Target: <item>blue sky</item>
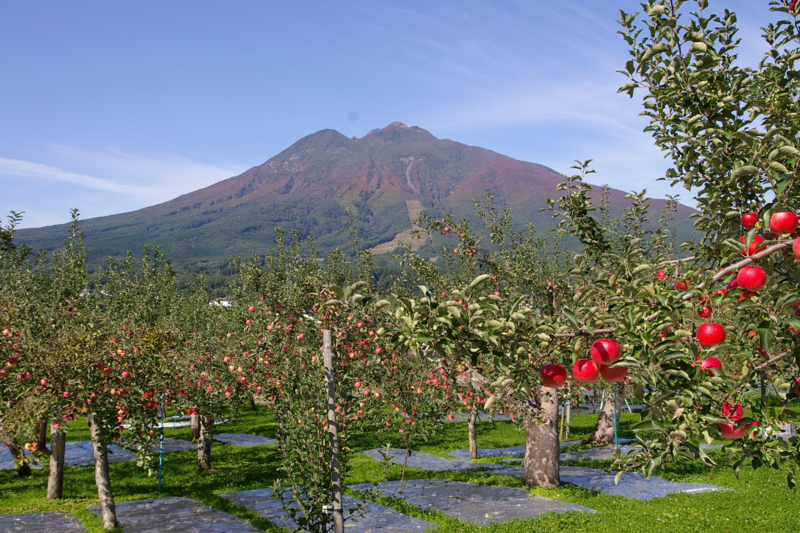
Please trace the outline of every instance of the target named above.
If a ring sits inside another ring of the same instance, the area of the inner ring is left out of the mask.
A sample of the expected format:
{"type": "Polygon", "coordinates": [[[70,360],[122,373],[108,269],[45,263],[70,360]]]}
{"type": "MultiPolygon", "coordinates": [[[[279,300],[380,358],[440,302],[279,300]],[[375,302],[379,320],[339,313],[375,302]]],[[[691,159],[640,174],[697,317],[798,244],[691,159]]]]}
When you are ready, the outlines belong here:
{"type": "MultiPolygon", "coordinates": [[[[24,210],[23,228],[66,222],[73,206],[87,218],[129,211],[168,200],[232,176],[264,162],[304,136],[329,127],[358,138],[395,120],[425,128],[436,136],[487,148],[566,173],[575,159],[594,159],[595,181],[628,191],[646,189],[652,197],[678,192],[691,205],[690,195],[657,181],[667,165],[645,132],[638,102],[615,92],[626,80],[615,71],[623,67],[628,53],[617,31],[618,10],[639,11],[639,3],[627,0],[573,1],[390,1],[368,0],[220,2],[189,0],[140,2],[74,1],[3,2],[0,8],[0,215],[24,210]]],[[[727,7],[739,13],[742,61],[755,64],[764,50],[759,28],[772,19],[765,0],[711,0],[710,8],[727,7]]]]}

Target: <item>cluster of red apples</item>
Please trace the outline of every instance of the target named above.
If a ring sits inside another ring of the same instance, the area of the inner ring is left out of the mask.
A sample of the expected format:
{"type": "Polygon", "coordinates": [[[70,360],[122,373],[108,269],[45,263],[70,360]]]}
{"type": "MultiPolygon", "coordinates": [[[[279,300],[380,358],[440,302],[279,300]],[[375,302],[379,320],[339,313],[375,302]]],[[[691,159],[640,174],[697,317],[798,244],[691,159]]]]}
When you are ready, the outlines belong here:
{"type": "MultiPolygon", "coordinates": [[[[794,238],[793,251],[796,258],[800,259],[800,240],[797,236],[798,218],[796,214],[787,211],[773,213],[770,219],[769,228],[772,233],[783,236],[790,236],[794,238]]],[[[749,265],[742,268],[736,276],[736,285],[749,292],[756,292],[762,289],[767,283],[767,272],[759,266],[749,265]]],[[[742,255],[750,256],[765,249],[759,245],[766,240],[760,235],[755,235],[749,244],[742,249],[742,255]]],[[[751,229],[755,227],[758,221],[757,213],[748,212],[741,215],[742,226],[746,229],[751,229]]],[[[739,241],[746,242],[746,236],[741,236],[739,241]]]]}
{"type": "MultiPolygon", "coordinates": [[[[610,339],[598,339],[592,344],[590,352],[591,358],[579,358],[573,368],[573,376],[576,381],[592,384],[600,377],[609,382],[618,382],[624,380],[627,375],[627,367],[611,367],[613,363],[619,359],[621,350],[618,342],[610,339]]],[[[772,233],[795,238],[793,245],[793,251],[796,258],[800,259],[800,239],[797,235],[798,216],[791,212],[776,212],[771,216],[769,228],[772,233]]],[[[736,276],[735,285],[746,291],[754,293],[766,286],[768,275],[762,267],[755,265],[749,265],[742,268],[736,276]]],[[[726,341],[726,330],[720,323],[706,323],[698,327],[697,340],[703,348],[708,348],[726,341]]],[[[544,386],[554,388],[562,387],[567,379],[567,371],[562,364],[546,364],[541,371],[541,379],[544,386]]],[[[759,235],[755,235],[751,242],[742,249],[743,255],[750,256],[765,249],[759,245],[766,239],[759,235]]],[[[700,363],[702,370],[710,372],[712,368],[722,369],[721,361],[716,357],[712,356],[705,359],[700,363]]],[[[742,226],[747,229],[755,228],[759,216],[755,213],[743,213],[741,217],[742,226]]],[[[699,314],[703,317],[711,316],[710,310],[705,307],[699,314]]],[[[678,289],[688,289],[688,282],[678,281],[678,289]]],[[[656,275],[662,279],[666,278],[666,273],[661,271],[656,275]]],[[[746,243],[746,237],[742,236],[740,240],[746,243]]]]}
{"type": "MultiPolygon", "coordinates": [[[[583,358],[578,359],[573,367],[573,376],[576,381],[587,383],[594,383],[600,377],[609,382],[618,382],[624,380],[627,375],[627,367],[611,367],[611,365],[619,359],[621,352],[619,343],[610,339],[597,339],[592,345],[590,351],[591,359],[583,358]]],[[[563,386],[567,378],[567,371],[563,365],[555,364],[548,364],[542,368],[541,375],[542,382],[545,387],[557,388],[563,386]]]]}

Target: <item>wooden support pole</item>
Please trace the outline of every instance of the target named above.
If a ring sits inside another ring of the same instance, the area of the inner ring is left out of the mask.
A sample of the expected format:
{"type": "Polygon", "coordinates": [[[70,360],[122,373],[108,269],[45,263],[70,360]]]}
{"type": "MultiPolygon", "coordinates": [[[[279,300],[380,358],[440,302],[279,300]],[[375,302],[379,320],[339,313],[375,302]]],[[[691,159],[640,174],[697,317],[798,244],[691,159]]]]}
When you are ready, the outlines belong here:
{"type": "Polygon", "coordinates": [[[331,458],[331,478],[333,522],[333,533],[344,533],[344,527],[342,495],[342,485],[340,459],[340,446],[336,416],[335,370],[333,361],[332,338],[330,330],[322,330],[323,336],[323,359],[327,390],[327,412],[328,430],[330,438],[331,458]]]}

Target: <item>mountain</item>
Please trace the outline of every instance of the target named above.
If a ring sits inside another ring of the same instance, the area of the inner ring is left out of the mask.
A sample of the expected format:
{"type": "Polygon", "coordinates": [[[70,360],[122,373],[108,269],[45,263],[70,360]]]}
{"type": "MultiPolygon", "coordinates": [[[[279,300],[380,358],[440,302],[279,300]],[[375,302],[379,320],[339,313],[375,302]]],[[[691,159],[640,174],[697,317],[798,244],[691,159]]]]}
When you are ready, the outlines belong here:
{"type": "MultiPolygon", "coordinates": [[[[218,274],[224,271],[231,256],[263,255],[275,242],[276,226],[314,236],[321,251],[349,245],[346,208],[350,210],[359,228],[362,246],[373,247],[376,253],[391,251],[394,237],[408,237],[412,218],[424,209],[434,216],[452,213],[457,217],[474,218],[472,199],[492,192],[499,206],[508,207],[519,224],[535,223],[542,231],[554,226],[549,213],[537,211],[545,205],[545,199],[557,196],[556,185],[564,179],[559,173],[541,165],[515,160],[492,151],[437,138],[424,129],[395,122],[384,128],[374,130],[361,138],[349,138],[334,130],[326,129],[303,138],[279,154],[240,175],[158,205],[123,214],[82,220],[91,267],[98,267],[110,256],[121,258],[127,249],[138,252],[145,243],[161,247],[179,271],[218,274]]],[[[66,235],[66,225],[20,230],[17,239],[37,249],[57,250],[66,235]]],[[[694,210],[681,205],[676,217],[679,239],[692,233],[688,216],[694,210]]],[[[623,191],[610,190],[611,214],[619,214],[628,204],[623,191]]],[[[661,210],[664,200],[651,200],[652,209],[661,210]]]]}

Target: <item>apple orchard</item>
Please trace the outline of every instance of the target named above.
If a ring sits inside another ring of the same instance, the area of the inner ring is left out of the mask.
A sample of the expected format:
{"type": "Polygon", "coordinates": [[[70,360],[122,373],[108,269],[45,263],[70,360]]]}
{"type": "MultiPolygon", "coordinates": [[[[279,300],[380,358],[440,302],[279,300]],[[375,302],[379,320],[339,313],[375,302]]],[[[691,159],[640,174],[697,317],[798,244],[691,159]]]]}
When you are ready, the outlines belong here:
{"type": "Polygon", "coordinates": [[[790,407],[800,388],[799,152],[798,8],[793,0],[768,2],[779,20],[763,29],[768,49],[756,68],[737,64],[737,15],[704,0],[649,0],[640,13],[620,15],[621,34],[631,53],[621,72],[629,79],[619,92],[641,96],[649,133],[671,162],[665,179],[697,194],[696,238],[677,247],[669,228],[675,200],[661,213],[651,213],[644,192],[629,194],[630,206],[617,220],[609,220],[604,199],[590,201],[589,162],[579,162],[547,203],[560,228],[549,237],[518,230],[509,213],[497,207],[491,195],[475,203],[479,224],[420,216],[421,232],[443,246],[439,261],[433,264],[407,248],[397,257],[406,277],[383,295],[375,290],[368,251],[347,257],[337,250],[320,259],[311,242],[280,232],[276,249],[263,258],[235,261],[239,274],[228,287],[230,306],[211,305],[203,281],[180,291],[168,260],[157,250],[146,250],[142,261],[112,262],[89,282],[77,214],[62,251],[33,260],[31,251],[14,243],[15,214],[0,235],[0,359],[0,434],[25,474],[31,455],[49,464],[48,499],[63,498],[65,430],[78,417],[89,419],[98,492],[106,528],[117,525],[107,453],[109,444],[120,443],[141,451],[143,467],[152,468],[162,404],[191,415],[198,444],[198,470],[211,470],[213,425],[250,401],[268,405],[277,424],[284,480],[303,513],[303,527],[324,532],[337,462],[347,477],[348,438],[374,432],[377,446],[389,434],[408,451],[460,411],[470,411],[470,449],[477,452],[474,427],[478,411],[506,411],[525,428],[524,482],[531,487],[559,486],[559,404],[588,388],[603,390],[608,398],[589,443],[609,444],[626,395],[646,407],[635,430],[641,448],[614,463],[619,472],[638,470],[649,476],[670,461],[713,461],[700,446],[721,438],[737,465],[781,469],[794,489],[800,455],[800,441],[776,435],[798,416],[790,407]],[[328,417],[323,342],[325,330],[330,333],[336,396],[334,420],[328,417]],[[341,455],[332,456],[329,431],[337,429],[341,455]],[[578,244],[579,252],[563,247],[564,238],[578,244]],[[766,396],[775,390],[778,406],[766,396]]]}

